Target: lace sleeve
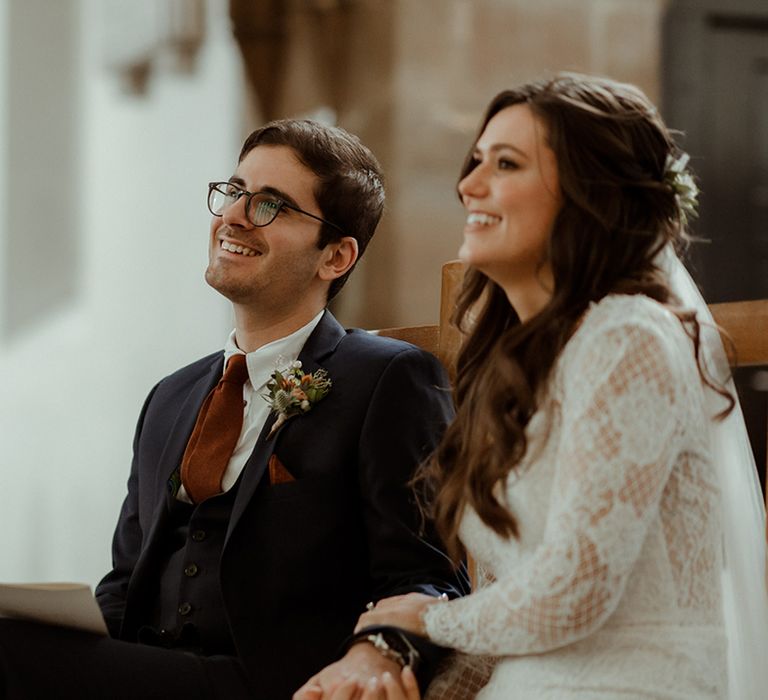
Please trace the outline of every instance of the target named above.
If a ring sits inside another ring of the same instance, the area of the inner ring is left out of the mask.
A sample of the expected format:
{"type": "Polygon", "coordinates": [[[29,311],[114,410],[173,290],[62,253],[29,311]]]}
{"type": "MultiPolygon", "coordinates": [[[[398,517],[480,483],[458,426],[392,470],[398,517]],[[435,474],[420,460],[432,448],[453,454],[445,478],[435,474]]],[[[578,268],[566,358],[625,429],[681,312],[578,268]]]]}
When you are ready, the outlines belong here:
{"type": "Polygon", "coordinates": [[[501,576],[495,583],[463,599],[429,607],[424,617],[428,635],[436,643],[472,653],[506,655],[542,652],[577,641],[600,627],[616,608],[651,521],[658,511],[661,493],[680,450],[686,382],[692,382],[691,361],[682,356],[679,326],[624,322],[610,325],[585,338],[563,365],[562,420],[556,467],[543,539],[522,566],[501,576]]]}

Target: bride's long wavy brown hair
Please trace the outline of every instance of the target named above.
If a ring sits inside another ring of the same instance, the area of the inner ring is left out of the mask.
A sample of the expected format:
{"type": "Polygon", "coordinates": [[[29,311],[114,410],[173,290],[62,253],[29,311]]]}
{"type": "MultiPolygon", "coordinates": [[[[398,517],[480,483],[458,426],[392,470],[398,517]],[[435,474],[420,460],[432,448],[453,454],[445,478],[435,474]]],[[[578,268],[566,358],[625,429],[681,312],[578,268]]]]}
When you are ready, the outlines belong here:
{"type": "MultiPolygon", "coordinates": [[[[555,282],[551,299],[539,313],[522,323],[500,287],[477,269],[468,269],[452,321],[467,334],[457,359],[454,393],[457,414],[432,459],[424,465],[418,476],[437,527],[455,561],[463,554],[457,531],[466,505],[470,505],[486,525],[504,537],[518,536],[518,525],[507,504],[494,496],[494,487],[519,464],[527,449],[525,430],[556,360],[589,305],[611,293],[642,294],[671,307],[693,340],[702,379],[712,387],[699,358],[699,327],[693,313],[678,309],[655,259],[664,246],[671,243],[679,250],[685,241],[685,219],[671,186],[665,179],[666,163],[681,153],[654,106],[638,88],[604,79],[563,73],[547,81],[536,82],[498,94],[489,105],[475,141],[495,114],[512,105],[525,104],[532,110],[556,158],[563,204],[553,225],[547,253],[555,282]]],[[[461,171],[460,180],[476,167],[472,146],[461,171]]],[[[726,390],[714,387],[732,401],[726,390]]]]}

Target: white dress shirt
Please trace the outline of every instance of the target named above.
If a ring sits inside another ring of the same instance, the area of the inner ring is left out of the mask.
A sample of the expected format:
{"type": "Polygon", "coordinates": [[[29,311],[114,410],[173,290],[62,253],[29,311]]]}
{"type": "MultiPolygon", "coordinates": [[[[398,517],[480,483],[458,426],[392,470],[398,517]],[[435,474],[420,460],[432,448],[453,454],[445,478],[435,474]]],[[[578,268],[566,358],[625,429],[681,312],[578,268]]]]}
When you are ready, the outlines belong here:
{"type": "MultiPolygon", "coordinates": [[[[270,407],[262,395],[266,390],[266,385],[274,371],[287,369],[292,362],[296,360],[308,338],[319,322],[325,310],[319,313],[307,324],[290,335],[271,342],[250,353],[244,353],[237,345],[235,329],[230,334],[224,346],[224,367],[231,356],[235,354],[245,354],[249,378],[243,385],[244,412],[242,429],[239,438],[222,479],[222,490],[227,491],[234,485],[255,447],[258,438],[269,415],[270,407]]],[[[182,484],[177,494],[177,499],[189,503],[191,501],[182,484]]]]}

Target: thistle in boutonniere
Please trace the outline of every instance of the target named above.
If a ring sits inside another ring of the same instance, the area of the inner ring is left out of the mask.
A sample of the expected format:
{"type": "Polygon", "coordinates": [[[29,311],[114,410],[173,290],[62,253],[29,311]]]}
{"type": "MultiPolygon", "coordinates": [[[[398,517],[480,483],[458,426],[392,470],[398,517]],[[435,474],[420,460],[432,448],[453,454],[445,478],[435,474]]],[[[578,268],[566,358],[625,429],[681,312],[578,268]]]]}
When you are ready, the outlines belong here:
{"type": "Polygon", "coordinates": [[[331,382],[325,369],[319,369],[313,373],[303,373],[301,361],[294,361],[286,370],[273,372],[269,381],[266,386],[267,393],[262,396],[269,404],[273,412],[277,414],[277,418],[270,431],[268,437],[272,436],[289,418],[306,413],[329,393],[331,386],[331,382]]]}

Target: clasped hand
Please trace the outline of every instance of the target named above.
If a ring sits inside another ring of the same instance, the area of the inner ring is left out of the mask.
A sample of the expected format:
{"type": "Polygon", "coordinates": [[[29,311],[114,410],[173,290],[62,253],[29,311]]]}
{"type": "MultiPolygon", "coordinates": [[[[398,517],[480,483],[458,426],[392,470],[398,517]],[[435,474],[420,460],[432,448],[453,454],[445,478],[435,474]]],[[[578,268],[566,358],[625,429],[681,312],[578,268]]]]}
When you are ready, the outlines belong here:
{"type": "Polygon", "coordinates": [[[408,667],[402,671],[396,662],[384,657],[371,644],[361,643],[353,646],[342,659],[328,666],[314,676],[294,694],[293,700],[419,700],[420,696],[418,686],[414,675],[408,667]]]}
{"type": "MultiPolygon", "coordinates": [[[[410,668],[400,669],[397,663],[384,657],[370,643],[360,643],[352,646],[343,658],[327,667],[314,676],[294,694],[293,700],[421,700],[416,678],[410,668]]],[[[391,625],[413,633],[425,635],[422,615],[427,606],[439,602],[434,597],[415,593],[380,600],[374,608],[360,616],[355,632],[370,625],[391,625]]]]}

